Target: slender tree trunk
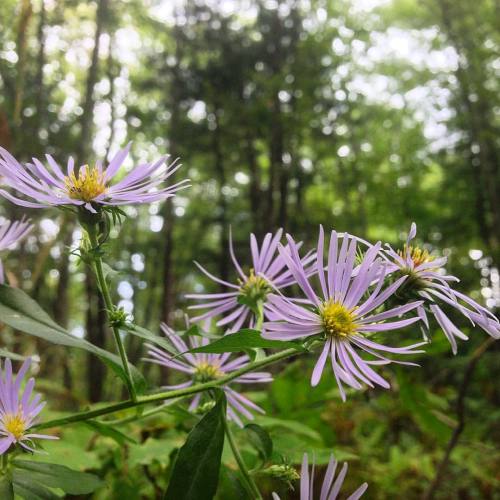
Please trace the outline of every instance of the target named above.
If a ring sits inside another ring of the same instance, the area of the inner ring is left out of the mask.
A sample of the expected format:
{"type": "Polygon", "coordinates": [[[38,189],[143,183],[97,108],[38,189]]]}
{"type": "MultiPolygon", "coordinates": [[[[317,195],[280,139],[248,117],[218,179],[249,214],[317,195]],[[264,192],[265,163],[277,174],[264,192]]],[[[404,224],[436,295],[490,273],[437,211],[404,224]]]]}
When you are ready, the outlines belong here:
{"type": "MultiPolygon", "coordinates": [[[[174,306],[175,293],[174,250],[174,240],[175,218],[173,208],[173,198],[168,198],[165,203],[163,209],[164,225],[164,248],[163,252],[164,256],[163,267],[163,288],[161,314],[162,319],[165,323],[170,324],[171,316],[174,306]]],[[[182,91],[182,82],[180,74],[180,64],[183,56],[181,44],[182,44],[180,28],[176,27],[174,30],[174,35],[176,46],[175,51],[176,63],[172,70],[172,83],[169,95],[171,115],[170,124],[170,137],[169,152],[173,160],[178,156],[178,144],[177,137],[180,124],[180,103],[182,91]]],[[[169,179],[174,183],[174,175],[169,179]]]]}
{"type": "Polygon", "coordinates": [[[19,20],[17,38],[17,53],[18,59],[16,67],[16,78],[14,104],[13,117],[13,123],[16,128],[20,128],[22,121],[22,112],[27,61],[27,44],[29,23],[32,17],[32,6],[30,0],[22,0],[20,8],[19,20]]]}
{"type": "Polygon", "coordinates": [[[107,97],[109,102],[110,108],[110,135],[108,141],[108,145],[106,151],[105,158],[108,159],[113,144],[115,133],[115,129],[114,125],[115,119],[115,107],[114,103],[115,89],[115,75],[114,46],[114,36],[111,34],[110,39],[109,51],[107,65],[107,77],[109,81],[109,92],[107,97]]]}
{"type": "Polygon", "coordinates": [[[37,38],[38,38],[38,65],[36,78],[37,100],[36,104],[37,110],[37,132],[39,133],[45,127],[46,117],[46,105],[44,80],[44,76],[43,72],[46,61],[45,47],[46,43],[45,29],[46,23],[46,15],[45,0],[41,0],[37,38]]]}
{"type": "MultiPolygon", "coordinates": [[[[92,270],[87,268],[85,285],[86,285],[87,304],[86,321],[87,339],[93,344],[99,347],[105,348],[106,328],[106,322],[105,305],[97,286],[92,270]]],[[[101,360],[94,355],[88,355],[87,360],[88,390],[89,398],[90,402],[97,402],[102,400],[104,386],[105,368],[101,360]]]]}
{"type": "Polygon", "coordinates": [[[263,231],[262,230],[261,200],[262,196],[261,189],[260,172],[255,150],[253,138],[249,130],[247,130],[245,140],[245,150],[250,176],[249,191],[250,207],[252,219],[253,230],[256,235],[261,236],[263,231]]]}
{"type": "Polygon", "coordinates": [[[286,193],[286,186],[288,182],[287,174],[284,170],[283,160],[284,146],[284,138],[281,111],[281,105],[277,93],[273,99],[270,141],[269,149],[270,157],[270,167],[268,191],[267,197],[268,204],[267,209],[268,213],[267,222],[267,230],[272,230],[275,222],[282,223],[283,219],[286,215],[286,208],[284,205],[282,195],[285,190],[286,193]],[[280,204],[277,217],[275,213],[275,193],[279,189],[280,197],[280,204]]]}
{"type": "Polygon", "coordinates": [[[226,197],[223,191],[227,182],[224,158],[222,148],[222,134],[219,113],[220,115],[220,109],[216,104],[214,113],[215,117],[215,129],[212,134],[212,149],[214,157],[214,168],[217,175],[219,186],[219,203],[218,212],[219,210],[218,220],[221,232],[219,260],[219,275],[221,279],[227,281],[229,277],[229,245],[228,234],[227,211],[228,209],[226,197]]]}
{"type": "Polygon", "coordinates": [[[81,136],[77,153],[77,157],[80,164],[87,158],[91,150],[91,139],[93,124],[94,96],[94,87],[97,82],[99,61],[100,45],[100,39],[106,21],[108,5],[108,0],[99,0],[96,15],[96,26],[94,38],[94,45],[91,58],[91,63],[88,70],[86,83],[82,117],[81,120],[81,136]]]}
{"type": "MultiPolygon", "coordinates": [[[[54,304],[54,318],[57,323],[65,328],[68,328],[69,318],[69,293],[70,287],[69,256],[69,248],[72,242],[73,224],[66,221],[66,217],[63,217],[61,226],[63,234],[63,250],[58,268],[59,278],[57,289],[56,300],[54,304]]],[[[63,372],[63,379],[64,385],[67,389],[71,389],[72,385],[72,381],[71,372],[69,366],[69,361],[64,348],[58,350],[58,364],[61,364],[63,372]]]]}
{"type": "MultiPolygon", "coordinates": [[[[77,160],[79,165],[86,161],[92,149],[92,143],[91,139],[93,126],[94,94],[94,87],[97,82],[100,50],[100,38],[106,22],[108,5],[108,0],[99,0],[97,5],[94,41],[90,64],[87,75],[81,122],[81,135],[77,150],[77,160]]],[[[86,271],[86,287],[87,301],[86,324],[87,337],[90,342],[104,348],[106,335],[106,319],[104,305],[96,284],[92,269],[87,266],[86,271]]],[[[87,355],[87,370],[89,398],[92,402],[101,400],[103,393],[104,367],[101,361],[93,355],[87,355]]]]}

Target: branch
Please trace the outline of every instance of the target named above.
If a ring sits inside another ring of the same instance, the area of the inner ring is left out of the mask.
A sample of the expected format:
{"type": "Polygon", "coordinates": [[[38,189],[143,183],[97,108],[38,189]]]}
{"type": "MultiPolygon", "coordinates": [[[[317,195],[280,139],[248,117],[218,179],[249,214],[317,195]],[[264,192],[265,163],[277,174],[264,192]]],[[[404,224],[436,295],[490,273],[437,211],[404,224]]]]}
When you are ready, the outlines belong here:
{"type": "Polygon", "coordinates": [[[437,469],[434,479],[427,490],[422,497],[422,500],[432,500],[439,487],[450,461],[450,457],[453,450],[456,446],[463,431],[465,426],[465,397],[477,363],[480,358],[491,345],[495,342],[494,338],[490,337],[485,341],[475,350],[471,356],[465,371],[461,386],[460,385],[456,406],[457,424],[447,445],[444,456],[437,469]]]}
{"type": "Polygon", "coordinates": [[[93,410],[89,410],[39,424],[32,428],[37,430],[55,427],[88,420],[101,416],[127,409],[148,404],[187,396],[219,387],[224,385],[246,373],[251,372],[257,369],[274,363],[298,353],[296,349],[290,348],[245,366],[225,376],[213,381],[194,385],[186,388],[156,393],[138,397],[135,401],[129,400],[93,410]]]}

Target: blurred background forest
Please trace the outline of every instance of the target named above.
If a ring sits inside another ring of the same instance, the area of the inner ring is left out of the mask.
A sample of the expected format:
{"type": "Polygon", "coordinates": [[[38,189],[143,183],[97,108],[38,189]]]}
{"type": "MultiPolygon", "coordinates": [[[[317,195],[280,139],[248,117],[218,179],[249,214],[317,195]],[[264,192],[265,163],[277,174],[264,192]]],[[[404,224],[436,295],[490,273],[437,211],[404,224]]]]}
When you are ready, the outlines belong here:
{"type": "MultiPolygon", "coordinates": [[[[62,163],[72,154],[81,165],[106,157],[131,140],[134,162],[168,153],[183,160],[179,177],[190,177],[193,185],[169,203],[126,208],[128,219],[110,236],[108,262],[115,270],[113,284],[118,301],[140,324],[156,332],[160,321],[183,328],[188,292],[217,289],[192,265],[195,259],[222,279],[235,279],[228,253],[229,227],[241,260],[248,258],[250,231],[260,235],[280,227],[314,245],[318,224],[399,246],[412,221],[418,223],[418,238],[449,257],[448,271],[461,277],[460,288],[493,310],[500,306],[500,198],[499,135],[500,123],[500,5],[494,0],[126,0],[1,0],[0,5],[0,143],[23,161],[49,153],[62,163]]],[[[394,370],[392,391],[358,392],[342,405],[330,376],[311,392],[305,359],[285,367],[268,390],[254,396],[269,412],[262,420],[272,430],[276,450],[295,464],[305,450],[326,458],[330,448],[351,461],[350,483],[370,482],[367,498],[420,498],[428,490],[455,426],[461,422],[455,404],[471,355],[486,335],[459,321],[471,338],[454,358],[442,333],[438,333],[418,369],[394,370]]],[[[102,304],[95,300],[93,277],[70,251],[78,245],[79,231],[72,217],[55,210],[29,210],[37,230],[5,260],[10,282],[31,294],[62,326],[100,346],[109,341],[102,304]]],[[[114,485],[117,498],[153,498],[163,487],[170,454],[182,441],[189,418],[170,412],[141,431],[130,429],[135,442],[122,444],[93,435],[88,427],[67,428],[64,440],[47,446],[53,460],[96,471],[114,485]]],[[[500,432],[499,345],[495,345],[482,356],[466,387],[464,429],[437,491],[436,498],[500,498],[500,432]]],[[[39,387],[46,395],[53,413],[116,397],[118,384],[98,359],[0,329],[2,348],[41,357],[39,387]]],[[[129,341],[130,356],[155,384],[169,376],[140,363],[144,353],[138,339],[129,341]]],[[[0,217],[19,218],[26,212],[1,199],[0,217]]],[[[237,498],[225,476],[222,498],[237,498]]]]}

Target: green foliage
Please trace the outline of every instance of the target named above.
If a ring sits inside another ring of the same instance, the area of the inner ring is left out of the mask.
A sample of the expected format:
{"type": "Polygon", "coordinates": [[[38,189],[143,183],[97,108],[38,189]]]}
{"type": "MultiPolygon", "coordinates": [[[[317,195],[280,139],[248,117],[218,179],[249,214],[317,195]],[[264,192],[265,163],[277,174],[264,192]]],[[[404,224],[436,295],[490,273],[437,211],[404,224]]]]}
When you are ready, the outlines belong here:
{"type": "Polygon", "coordinates": [[[165,500],[209,500],[213,498],[217,489],[222,451],[224,443],[224,421],[226,409],[226,402],[224,394],[219,394],[215,405],[196,425],[189,434],[185,444],[179,451],[174,464],[171,479],[165,495],[165,500]]]}
{"type": "Polygon", "coordinates": [[[16,458],[9,466],[9,472],[0,478],[0,490],[1,498],[6,500],[13,499],[15,495],[25,500],[56,500],[62,497],[55,491],[62,491],[69,494],[75,495],[90,494],[103,485],[100,479],[93,475],[72,470],[65,466],[50,463],[21,460],[16,458]]]}
{"type": "Polygon", "coordinates": [[[300,352],[304,350],[299,343],[291,342],[276,341],[264,339],[259,331],[250,329],[244,329],[229,335],[224,336],[217,340],[213,341],[206,345],[189,350],[190,353],[214,353],[237,352],[246,351],[252,349],[272,348],[279,349],[293,348],[300,352]]]}
{"type": "MultiPolygon", "coordinates": [[[[120,359],[115,355],[98,347],[83,339],[77,338],[69,334],[66,330],[55,323],[40,306],[23,291],[0,284],[0,314],[4,323],[15,329],[43,339],[54,344],[81,349],[96,355],[111,368],[124,382],[126,378],[120,359]]],[[[135,385],[140,393],[145,390],[145,379],[135,368],[131,367],[135,385]]]]}

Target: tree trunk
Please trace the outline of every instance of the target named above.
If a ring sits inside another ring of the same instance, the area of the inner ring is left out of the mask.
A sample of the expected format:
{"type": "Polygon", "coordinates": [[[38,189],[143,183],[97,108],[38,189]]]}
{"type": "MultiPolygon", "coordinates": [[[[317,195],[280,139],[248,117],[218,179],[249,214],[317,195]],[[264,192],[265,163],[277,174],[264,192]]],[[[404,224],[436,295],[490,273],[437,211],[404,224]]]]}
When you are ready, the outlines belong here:
{"type": "Polygon", "coordinates": [[[221,110],[216,104],[214,109],[215,121],[215,128],[212,134],[212,149],[214,157],[214,169],[216,173],[219,185],[219,193],[218,220],[221,232],[219,260],[219,276],[222,280],[227,281],[229,277],[229,242],[228,235],[227,212],[228,209],[226,197],[223,191],[227,181],[224,159],[222,148],[221,127],[219,115],[221,110]]]}
{"type": "Polygon", "coordinates": [[[94,87],[97,82],[99,61],[100,43],[100,38],[103,31],[107,16],[108,0],[99,0],[96,15],[96,26],[94,40],[94,45],[91,58],[91,63],[88,70],[85,91],[85,96],[83,106],[83,111],[81,121],[81,137],[77,152],[78,163],[80,164],[85,161],[91,151],[91,139],[93,124],[94,96],[94,87]]]}
{"type": "MultiPolygon", "coordinates": [[[[161,314],[161,318],[165,323],[170,324],[171,316],[174,306],[175,292],[174,251],[174,238],[175,218],[173,208],[173,198],[166,199],[163,209],[164,224],[163,275],[163,288],[161,314]]],[[[178,142],[177,137],[180,124],[180,111],[179,107],[181,98],[182,88],[182,82],[180,74],[180,64],[182,57],[182,47],[181,32],[179,28],[175,26],[174,35],[176,46],[175,51],[176,63],[172,70],[172,85],[169,93],[171,114],[170,125],[170,135],[169,152],[173,160],[178,156],[178,142]]],[[[175,176],[170,176],[170,182],[174,183],[175,176]]]]}
{"type": "Polygon", "coordinates": [[[13,123],[16,128],[20,128],[22,121],[22,112],[24,92],[26,66],[27,58],[27,40],[29,23],[33,14],[31,2],[30,0],[22,0],[20,9],[17,40],[17,51],[18,59],[16,67],[16,78],[13,115],[13,123]]]}
{"type": "MultiPolygon", "coordinates": [[[[87,302],[86,321],[87,340],[98,347],[105,348],[106,328],[106,321],[105,304],[98,290],[97,284],[92,270],[87,266],[86,273],[86,279],[85,283],[86,287],[87,302]]],[[[90,402],[97,402],[102,400],[104,386],[105,368],[101,360],[93,354],[87,356],[88,393],[90,402]]]]}
{"type": "Polygon", "coordinates": [[[36,78],[37,100],[36,104],[37,110],[37,132],[39,133],[45,127],[46,117],[46,105],[44,81],[44,76],[43,71],[46,61],[46,55],[45,50],[46,38],[45,33],[46,17],[45,0],[41,1],[39,18],[38,31],[37,35],[39,48],[38,53],[38,65],[36,78]]]}

